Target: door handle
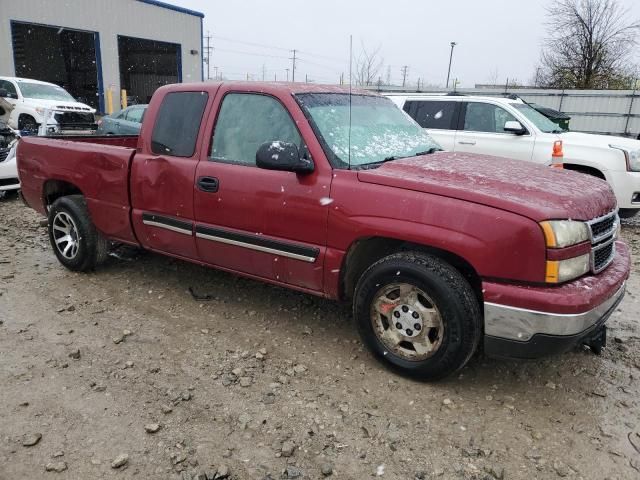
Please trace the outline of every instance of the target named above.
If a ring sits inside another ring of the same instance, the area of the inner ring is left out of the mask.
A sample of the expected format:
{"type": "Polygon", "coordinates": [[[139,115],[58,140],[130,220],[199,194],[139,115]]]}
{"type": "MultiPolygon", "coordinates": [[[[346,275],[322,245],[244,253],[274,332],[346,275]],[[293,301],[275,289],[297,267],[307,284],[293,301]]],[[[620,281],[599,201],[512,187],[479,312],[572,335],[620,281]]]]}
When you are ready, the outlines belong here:
{"type": "Polygon", "coordinates": [[[219,182],[217,178],[205,176],[198,178],[197,185],[198,189],[204,192],[210,193],[214,193],[218,191],[219,186],[219,182]]]}
{"type": "Polygon", "coordinates": [[[459,141],[458,143],[462,145],[476,145],[476,141],[459,141]]]}

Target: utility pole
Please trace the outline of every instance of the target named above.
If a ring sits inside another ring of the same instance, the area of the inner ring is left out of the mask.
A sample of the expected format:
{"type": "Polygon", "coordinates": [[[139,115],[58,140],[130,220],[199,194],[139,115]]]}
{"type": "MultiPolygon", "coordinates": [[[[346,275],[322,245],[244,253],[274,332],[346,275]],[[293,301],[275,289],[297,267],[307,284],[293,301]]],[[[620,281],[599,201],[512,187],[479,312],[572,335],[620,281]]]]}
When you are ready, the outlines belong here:
{"type": "Polygon", "coordinates": [[[217,80],[218,80],[218,67],[216,66],[214,66],[214,79],[217,80]]]}
{"type": "Polygon", "coordinates": [[[340,75],[340,79],[339,81],[340,85],[343,85],[344,83],[344,73],[341,73],[340,75]]]}
{"type": "Polygon", "coordinates": [[[262,66],[262,81],[265,81],[266,71],[266,67],[264,63],[262,66]]]}
{"type": "Polygon", "coordinates": [[[388,65],[387,68],[386,79],[386,83],[388,86],[391,85],[391,65],[388,65]]]}
{"type": "Polygon", "coordinates": [[[286,70],[286,81],[289,82],[289,73],[290,69],[288,68],[284,69],[286,70]]]}
{"type": "Polygon", "coordinates": [[[404,65],[401,69],[402,79],[403,77],[402,86],[403,87],[405,87],[406,83],[406,79],[408,72],[409,65],[404,65]]]}
{"type": "Polygon", "coordinates": [[[417,83],[417,90],[420,91],[420,86],[421,80],[422,79],[418,78],[417,83]]]}
{"type": "Polygon", "coordinates": [[[451,48],[449,65],[448,70],[446,84],[446,86],[447,90],[449,86],[450,72],[451,72],[452,60],[453,53],[454,47],[458,44],[455,42],[451,42],[450,44],[451,48]]]}
{"type": "Polygon", "coordinates": [[[297,50],[293,48],[292,53],[293,55],[291,59],[292,61],[292,82],[295,82],[295,78],[296,62],[296,56],[297,50]]]}
{"type": "MultiPolygon", "coordinates": [[[[206,45],[205,49],[206,53],[207,73],[207,80],[210,80],[211,52],[213,49],[211,46],[211,42],[212,36],[209,31],[207,31],[207,35],[204,37],[206,41],[206,45]]],[[[203,62],[204,60],[204,54],[203,56],[203,62]]]]}

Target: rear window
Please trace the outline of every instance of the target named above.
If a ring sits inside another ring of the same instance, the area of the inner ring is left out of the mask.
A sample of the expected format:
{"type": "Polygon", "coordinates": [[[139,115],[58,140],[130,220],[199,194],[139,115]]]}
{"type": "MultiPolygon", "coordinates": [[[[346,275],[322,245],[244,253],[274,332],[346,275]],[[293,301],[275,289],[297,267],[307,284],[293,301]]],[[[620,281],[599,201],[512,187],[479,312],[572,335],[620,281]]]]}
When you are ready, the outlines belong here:
{"type": "Polygon", "coordinates": [[[194,154],[197,138],[208,96],[206,92],[173,92],[165,96],[158,112],[152,135],[151,149],[153,153],[178,157],[190,157],[194,154]]]}
{"type": "Polygon", "coordinates": [[[424,101],[420,100],[414,101],[410,100],[405,102],[404,109],[422,128],[433,129],[456,130],[455,123],[457,120],[457,110],[458,102],[444,101],[424,101]]]}

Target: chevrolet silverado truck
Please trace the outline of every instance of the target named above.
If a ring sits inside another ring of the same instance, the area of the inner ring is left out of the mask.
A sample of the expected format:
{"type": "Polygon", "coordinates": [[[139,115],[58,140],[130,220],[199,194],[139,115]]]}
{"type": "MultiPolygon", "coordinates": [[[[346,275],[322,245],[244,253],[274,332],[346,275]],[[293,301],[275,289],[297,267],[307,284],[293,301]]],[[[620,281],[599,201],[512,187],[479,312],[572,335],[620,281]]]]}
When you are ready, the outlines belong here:
{"type": "Polygon", "coordinates": [[[18,165],[24,199],[33,208],[47,216],[51,249],[64,266],[75,271],[90,271],[106,259],[111,245],[126,244],[319,296],[352,302],[355,322],[364,343],[381,361],[408,375],[433,381],[461,369],[478,350],[504,357],[533,358],[587,344],[597,351],[605,341],[605,321],[622,300],[631,264],[627,246],[617,238],[619,226],[615,196],[606,182],[584,175],[529,163],[468,153],[444,153],[428,134],[388,99],[371,93],[318,84],[220,83],[165,85],[153,95],[138,136],[24,138],[17,148],[18,165]]]}

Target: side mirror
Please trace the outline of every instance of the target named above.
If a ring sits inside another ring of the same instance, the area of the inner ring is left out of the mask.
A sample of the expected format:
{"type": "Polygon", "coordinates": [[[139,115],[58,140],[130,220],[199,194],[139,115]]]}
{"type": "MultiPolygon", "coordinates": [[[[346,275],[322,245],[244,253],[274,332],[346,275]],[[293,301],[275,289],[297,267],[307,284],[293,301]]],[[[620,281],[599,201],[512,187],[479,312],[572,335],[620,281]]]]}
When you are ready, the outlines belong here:
{"type": "Polygon", "coordinates": [[[256,164],[259,168],[300,173],[309,173],[314,171],[314,165],[312,160],[301,157],[298,147],[294,144],[280,141],[274,141],[262,144],[256,152],[256,164]]]}
{"type": "Polygon", "coordinates": [[[507,132],[513,133],[517,135],[523,135],[528,132],[527,131],[519,121],[506,121],[504,127],[504,131],[507,132]]]}
{"type": "Polygon", "coordinates": [[[9,95],[7,90],[3,88],[0,88],[0,98],[9,98],[9,95]]]}

